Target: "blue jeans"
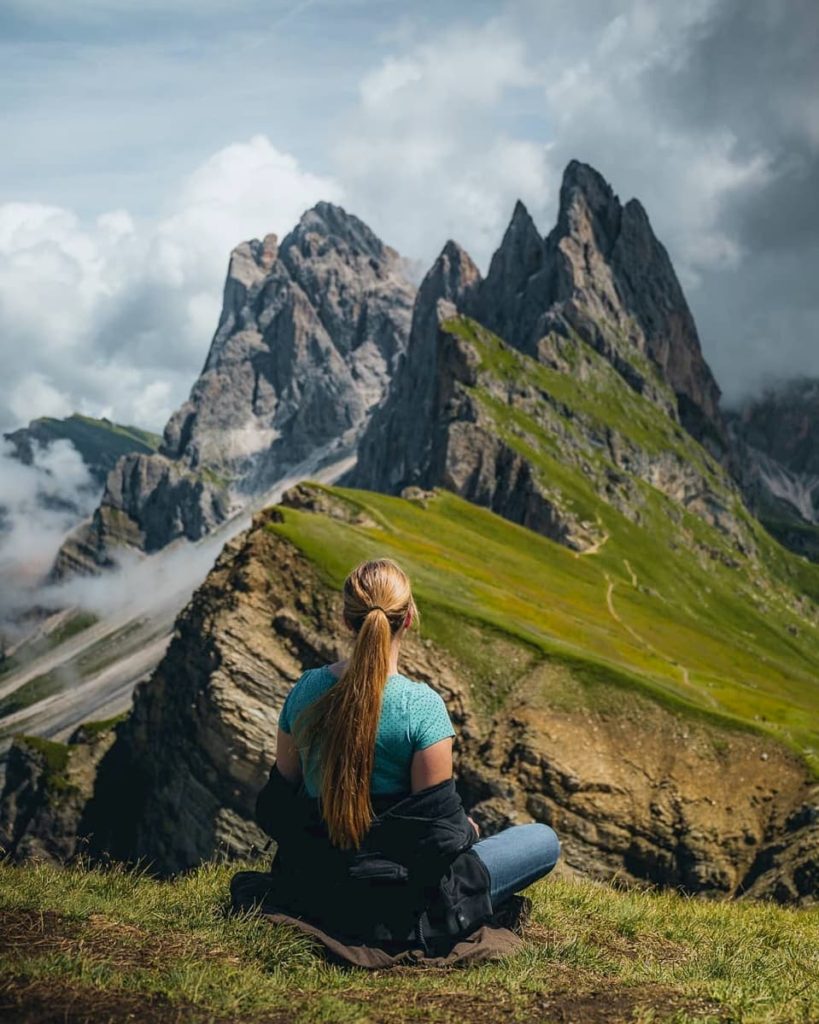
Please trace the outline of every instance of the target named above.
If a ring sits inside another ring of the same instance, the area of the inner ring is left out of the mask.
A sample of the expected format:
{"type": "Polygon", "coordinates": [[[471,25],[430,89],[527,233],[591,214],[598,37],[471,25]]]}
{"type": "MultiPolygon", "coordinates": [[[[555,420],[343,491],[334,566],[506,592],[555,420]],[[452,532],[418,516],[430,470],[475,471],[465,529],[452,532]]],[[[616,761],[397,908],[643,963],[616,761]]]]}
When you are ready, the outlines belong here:
{"type": "Polygon", "coordinates": [[[472,848],[486,866],[491,879],[490,898],[494,908],[514,893],[518,892],[550,872],[557,862],[560,852],[560,842],[554,830],[546,824],[537,822],[510,826],[499,833],[474,842],[472,848]]]}

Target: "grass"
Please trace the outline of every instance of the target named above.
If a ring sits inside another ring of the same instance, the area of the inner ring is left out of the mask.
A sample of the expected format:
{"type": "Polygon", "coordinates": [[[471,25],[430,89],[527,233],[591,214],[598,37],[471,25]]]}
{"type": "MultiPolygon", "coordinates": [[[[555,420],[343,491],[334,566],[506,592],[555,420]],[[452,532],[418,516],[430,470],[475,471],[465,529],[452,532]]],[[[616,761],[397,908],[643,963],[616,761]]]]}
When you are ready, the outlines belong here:
{"type": "Polygon", "coordinates": [[[134,426],[117,424],[105,418],[99,419],[75,413],[64,419],[42,417],[35,422],[55,438],[64,438],[70,440],[81,453],[87,453],[97,458],[103,453],[112,457],[114,462],[119,455],[134,451],[149,454],[157,450],[162,440],[161,436],[134,426]]]}
{"type": "Polygon", "coordinates": [[[68,765],[70,749],[67,744],[49,740],[42,737],[30,736],[19,736],[19,742],[32,751],[43,756],[46,770],[46,777],[51,785],[55,788],[63,788],[67,781],[65,777],[65,771],[68,765]]]}
{"type": "Polygon", "coordinates": [[[13,655],[0,661],[0,679],[33,660],[35,658],[47,653],[99,621],[95,615],[81,609],[76,609],[58,626],[49,633],[40,635],[23,643],[13,655]]]}
{"type": "Polygon", "coordinates": [[[583,681],[639,691],[679,712],[733,727],[762,731],[798,751],[816,772],[819,768],[819,632],[815,623],[798,617],[770,591],[764,608],[754,603],[754,580],[719,563],[702,566],[688,551],[668,546],[669,528],[660,529],[664,498],[657,498],[658,531],[646,530],[610,510],[605,525],[611,538],[595,555],[583,556],[442,490],[422,503],[361,490],[321,487],[325,493],[365,514],[359,524],[298,509],[279,508],[267,528],[291,540],[317,568],[326,582],[337,589],[353,563],[380,553],[393,557],[410,573],[423,615],[422,632],[453,652],[469,673],[475,699],[490,714],[503,702],[503,690],[521,673],[512,665],[545,658],[566,666],[583,681]],[[504,638],[515,658],[497,658],[497,652],[474,640],[480,634],[504,638]],[[788,630],[798,621],[798,637],[788,630]]]}
{"type": "MultiPolygon", "coordinates": [[[[707,472],[716,469],[711,456],[650,401],[633,390],[606,359],[578,337],[574,339],[553,337],[565,357],[573,350],[573,362],[585,362],[587,369],[585,380],[580,377],[575,366],[572,374],[556,370],[520,352],[473,320],[463,317],[456,317],[443,322],[442,329],[465,339],[477,349],[480,359],[480,369],[489,373],[494,379],[513,384],[524,382],[552,401],[560,403],[575,416],[580,416],[603,432],[609,427],[647,451],[655,454],[673,452],[707,472]]],[[[653,380],[657,377],[648,360],[630,346],[635,361],[640,359],[643,375],[653,380]]],[[[550,448],[554,448],[554,439],[546,437],[550,448]]]]}
{"type": "Polygon", "coordinates": [[[46,698],[62,692],[79,681],[84,681],[114,662],[122,655],[123,644],[129,636],[143,625],[143,620],[135,620],[104,636],[80,651],[76,656],[45,673],[34,677],[0,699],[0,731],[5,717],[29,707],[46,698]]]}
{"type": "Polygon", "coordinates": [[[87,738],[95,737],[113,728],[128,717],[130,711],[124,711],[114,716],[100,720],[94,720],[82,723],[79,727],[87,738]]]}
{"type": "Polygon", "coordinates": [[[225,916],[231,865],[210,863],[174,881],[158,881],[126,869],[0,865],[0,1001],[19,1007],[15,1020],[34,1020],[44,1004],[56,1019],[124,1019],[127,1009],[144,1019],[317,1022],[495,1021],[670,1021],[803,1022],[819,1019],[819,919],[815,914],[766,904],[705,902],[669,894],[622,890],[550,877],[528,888],[534,907],[521,950],[503,960],[458,970],[359,971],[327,964],[311,941],[287,925],[269,924],[256,914],[225,916]]]}

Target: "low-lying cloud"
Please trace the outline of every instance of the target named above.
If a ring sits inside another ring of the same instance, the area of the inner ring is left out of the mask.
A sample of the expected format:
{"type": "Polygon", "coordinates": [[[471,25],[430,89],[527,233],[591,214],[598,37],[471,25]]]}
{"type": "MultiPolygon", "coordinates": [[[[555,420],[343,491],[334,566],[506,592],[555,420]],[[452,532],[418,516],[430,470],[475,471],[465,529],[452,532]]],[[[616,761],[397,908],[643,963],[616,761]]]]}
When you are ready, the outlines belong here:
{"type": "Polygon", "coordinates": [[[19,631],[16,621],[19,614],[37,604],[42,580],[49,571],[65,535],[79,520],[90,514],[98,501],[100,488],[91,476],[80,455],[68,440],[57,440],[47,447],[34,445],[32,464],[24,464],[12,455],[13,447],[9,442],[0,441],[0,612],[0,639],[13,640],[19,631]]]}

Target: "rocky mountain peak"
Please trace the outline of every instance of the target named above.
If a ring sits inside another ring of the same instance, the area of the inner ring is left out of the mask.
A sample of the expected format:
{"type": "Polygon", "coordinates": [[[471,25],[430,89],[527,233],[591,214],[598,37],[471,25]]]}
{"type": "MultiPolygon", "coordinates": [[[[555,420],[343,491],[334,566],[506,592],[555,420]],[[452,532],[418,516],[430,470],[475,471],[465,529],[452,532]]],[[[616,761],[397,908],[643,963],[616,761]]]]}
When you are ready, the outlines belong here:
{"type": "Polygon", "coordinates": [[[610,253],[619,231],[622,207],[617,196],[607,181],[591,166],[576,160],[571,160],[564,171],[560,189],[558,219],[552,234],[554,239],[569,235],[584,235],[587,224],[598,248],[605,254],[610,253]]]}
{"type": "Polygon", "coordinates": [[[435,262],[426,275],[419,289],[419,304],[426,306],[440,299],[456,302],[465,298],[481,281],[480,271],[467,252],[457,243],[452,240],[448,240],[435,262]]]}
{"type": "MultiPolygon", "coordinates": [[[[559,222],[543,240],[524,205],[519,202],[484,280],[460,247],[449,241],[419,288],[407,352],[393,381],[387,400],[377,409],[358,447],[358,462],[345,481],[353,486],[397,492],[408,486],[443,486],[580,551],[601,543],[596,524],[573,513],[539,463],[544,450],[558,442],[561,463],[579,459],[589,479],[600,447],[609,451],[617,479],[640,478],[676,501],[700,502],[703,518],[747,551],[751,545],[726,510],[727,480],[716,494],[700,469],[676,452],[682,424],[698,440],[713,443],[712,452],[725,450],[717,386],[701,354],[694,323],[667,253],[655,237],[643,207],[635,199],[623,206],[609,185],[593,167],[572,160],[563,177],[559,222]],[[652,421],[651,434],[673,438],[673,451],[635,440],[623,424],[621,438],[608,421],[612,413],[601,396],[597,423],[587,422],[584,442],[578,433],[583,417],[555,395],[574,393],[578,408],[586,403],[575,390],[579,382],[600,396],[620,395],[623,406],[652,421]],[[547,375],[556,372],[570,378],[559,384],[547,375]],[[494,358],[505,370],[493,376],[494,358]]],[[[627,516],[640,517],[637,502],[614,495],[627,516]]],[[[603,474],[596,484],[604,501],[611,499],[612,479],[603,474]]]]}
{"type": "Polygon", "coordinates": [[[513,299],[515,294],[522,290],[531,276],[537,273],[542,267],[544,255],[544,243],[528,211],[519,199],[515,206],[512,218],[503,238],[500,246],[493,256],[487,276],[487,290],[501,299],[500,293],[505,292],[508,298],[513,299]]]}
{"type": "Polygon", "coordinates": [[[396,258],[397,253],[385,245],[365,223],[339,206],[328,202],[319,202],[302,216],[298,224],[282,243],[283,254],[294,249],[305,255],[319,256],[326,252],[328,246],[341,250],[349,250],[353,255],[381,261],[388,255],[396,258]]]}
{"type": "Polygon", "coordinates": [[[275,234],[239,243],[231,253],[224,289],[222,311],[204,368],[186,401],[167,423],[159,455],[121,460],[109,476],[102,501],[92,521],[67,542],[56,571],[107,565],[112,549],[123,545],[155,551],[181,536],[195,541],[252,497],[263,492],[298,465],[313,468],[349,456],[373,408],[381,401],[406,346],[415,288],[404,276],[402,258],[356,217],[330,203],[317,203],[279,244],[275,234]]]}

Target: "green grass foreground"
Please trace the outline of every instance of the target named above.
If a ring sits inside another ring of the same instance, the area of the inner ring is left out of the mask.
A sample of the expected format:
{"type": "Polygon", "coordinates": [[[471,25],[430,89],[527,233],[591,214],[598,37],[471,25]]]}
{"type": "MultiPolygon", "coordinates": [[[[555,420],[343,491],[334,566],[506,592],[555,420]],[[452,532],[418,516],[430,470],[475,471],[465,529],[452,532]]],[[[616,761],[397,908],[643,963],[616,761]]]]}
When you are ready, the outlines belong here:
{"type": "Polygon", "coordinates": [[[226,916],[228,881],[237,865],[210,864],[174,881],[158,881],[130,870],[0,865],[0,1016],[18,1021],[142,1020],[318,1022],[491,1021],[677,1021],[807,1022],[819,1020],[819,915],[762,903],[708,902],[673,894],[618,890],[593,883],[549,878],[528,888],[535,909],[521,951],[499,962],[447,970],[410,967],[373,972],[327,965],[310,940],[286,925],[271,925],[253,914],[226,916]]]}

